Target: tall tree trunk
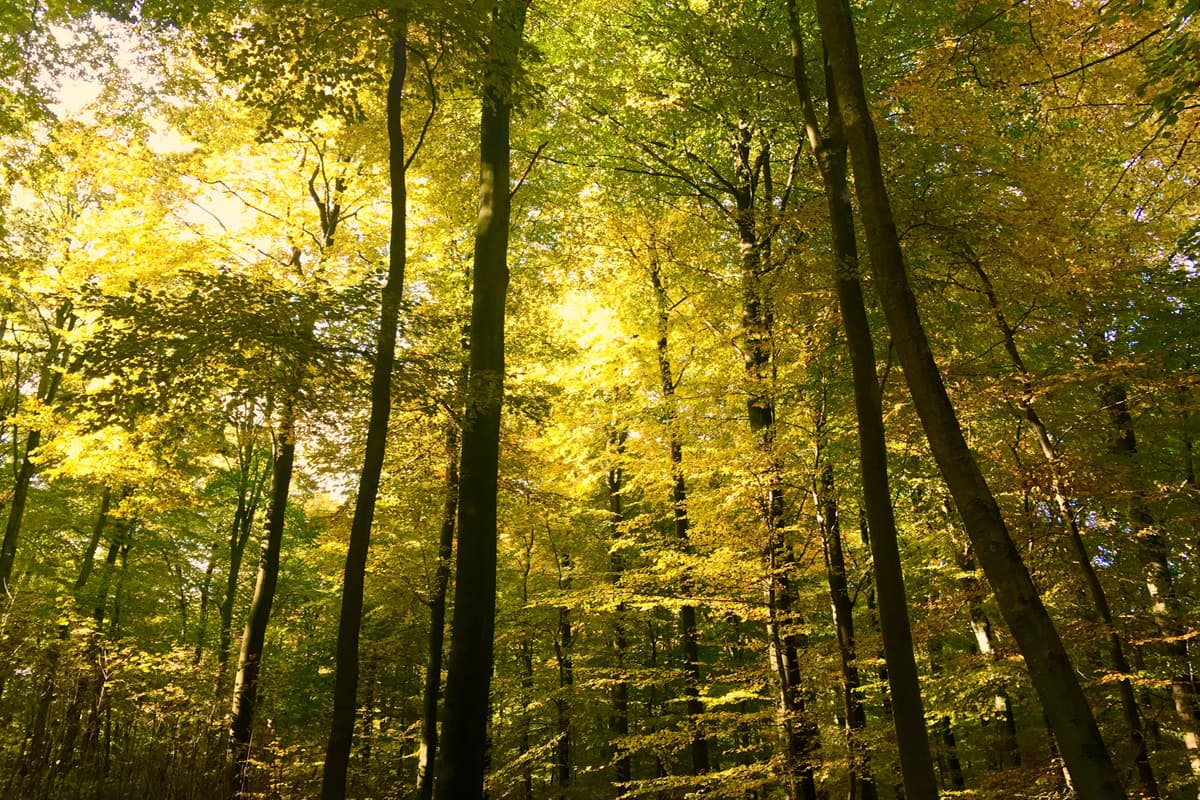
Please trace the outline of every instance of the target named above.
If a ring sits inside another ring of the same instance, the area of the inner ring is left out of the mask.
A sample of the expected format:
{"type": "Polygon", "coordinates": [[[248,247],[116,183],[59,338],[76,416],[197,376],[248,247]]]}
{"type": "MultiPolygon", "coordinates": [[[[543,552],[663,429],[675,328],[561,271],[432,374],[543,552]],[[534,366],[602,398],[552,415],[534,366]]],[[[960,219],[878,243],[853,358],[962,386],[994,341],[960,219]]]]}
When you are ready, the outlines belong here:
{"type": "Polygon", "coordinates": [[[746,122],[739,122],[733,145],[736,224],[739,241],[743,295],[742,322],[742,352],[746,378],[748,422],[766,469],[765,486],[758,501],[760,517],[766,530],[767,593],[770,660],[776,678],[780,727],[783,732],[789,796],[794,800],[816,800],[813,760],[817,744],[817,728],[808,717],[799,667],[802,638],[791,630],[796,623],[791,575],[795,563],[786,536],[785,504],[781,466],[775,450],[775,424],[773,316],[764,280],[768,272],[770,236],[760,236],[756,203],[759,185],[764,184],[769,195],[770,146],[763,144],[757,157],[752,158],[753,129],[746,122]]]}
{"type": "MultiPolygon", "coordinates": [[[[563,800],[567,797],[572,782],[571,755],[571,702],[574,684],[573,660],[571,655],[572,639],[572,626],[569,608],[563,605],[558,611],[558,625],[555,643],[559,677],[559,696],[555,699],[556,727],[554,782],[557,787],[556,796],[563,800]]],[[[559,570],[559,590],[564,591],[570,589],[572,565],[569,553],[564,552],[558,556],[559,570]]]]}
{"type": "MultiPolygon", "coordinates": [[[[683,454],[675,395],[676,388],[669,348],[669,300],[662,280],[660,264],[656,253],[650,253],[650,275],[656,298],[657,314],[657,356],[668,434],[668,445],[671,464],[673,521],[675,544],[684,553],[690,552],[687,486],[683,470],[683,454]]],[[[691,731],[690,755],[693,775],[702,775],[710,771],[710,744],[701,722],[705,709],[700,697],[701,678],[696,607],[689,602],[680,607],[678,617],[683,659],[685,708],[691,731]]],[[[685,575],[682,591],[686,598],[693,589],[692,581],[685,575]]]]}
{"type": "Polygon", "coordinates": [[[1092,609],[1103,626],[1111,668],[1118,677],[1117,690],[1129,745],[1132,752],[1140,790],[1145,798],[1159,798],[1160,791],[1149,757],[1143,720],[1130,677],[1132,671],[1122,640],[1117,630],[1108,599],[1093,563],[1091,554],[1083,541],[1078,517],[1067,496],[1060,452],[1034,403],[1035,393],[1032,375],[1026,365],[1016,342],[1015,330],[1005,315],[990,278],[977,254],[967,246],[962,254],[980,280],[987,303],[999,331],[1020,387],[1016,403],[1034,431],[1040,450],[1050,469],[1050,490],[1067,531],[1068,539],[1075,561],[1082,575],[1092,609]]]}
{"type": "MultiPolygon", "coordinates": [[[[1130,473],[1133,486],[1129,502],[1128,517],[1136,552],[1143,570],[1144,582],[1151,605],[1151,614],[1161,641],[1161,650],[1167,658],[1171,671],[1171,695],[1180,725],[1192,775],[1200,777],[1200,704],[1197,697],[1197,688],[1188,663],[1187,631],[1182,621],[1184,613],[1180,607],[1169,562],[1168,548],[1152,514],[1138,460],[1138,447],[1126,387],[1118,382],[1106,382],[1100,389],[1102,403],[1113,432],[1109,447],[1124,469],[1130,473]]],[[[1093,335],[1086,340],[1089,354],[1096,365],[1103,366],[1111,359],[1102,337],[1093,335]]]]}
{"type": "Polygon", "coordinates": [[[887,667],[887,676],[906,796],[910,800],[924,800],[938,794],[920,690],[888,476],[887,455],[875,351],[859,278],[858,254],[846,167],[847,144],[838,94],[833,91],[833,72],[826,56],[825,72],[828,114],[826,131],[821,131],[808,82],[801,34],[794,0],[788,0],[794,73],[807,132],[821,173],[833,236],[836,290],[852,366],[855,408],[859,434],[860,468],[874,570],[880,624],[887,667]]]}
{"type": "Polygon", "coordinates": [[[212,588],[216,562],[220,547],[220,542],[214,542],[209,557],[201,587],[195,643],[193,654],[193,664],[198,665],[201,660],[207,636],[209,608],[211,602],[212,588]]]}
{"type": "Polygon", "coordinates": [[[253,723],[259,697],[259,678],[266,634],[277,583],[282,538],[295,454],[295,438],[293,413],[290,400],[285,409],[272,471],[271,501],[268,510],[256,584],[243,636],[233,690],[232,713],[230,728],[230,750],[232,759],[231,796],[235,800],[249,797],[249,771],[253,723]]]}
{"type": "MultiPolygon", "coordinates": [[[[854,167],[855,186],[862,214],[877,289],[910,392],[939,467],[958,508],[978,558],[995,592],[1002,612],[1024,658],[1053,729],[1076,792],[1090,800],[1125,798],[1125,793],[1067,653],[1007,529],[994,498],[966,442],[926,338],[908,278],[881,167],[878,144],[863,85],[858,50],[847,0],[817,0],[818,18],[833,74],[833,81],[854,167]]],[[[936,795],[936,786],[922,795],[909,793],[909,800],[936,795]]]]}
{"type": "MultiPolygon", "coordinates": [[[[0,547],[0,594],[11,596],[11,582],[17,548],[30,487],[35,469],[33,457],[41,443],[42,430],[31,430],[27,433],[24,450],[13,486],[8,515],[0,547]]],[[[38,379],[36,398],[41,404],[48,405],[54,402],[65,369],[70,359],[70,346],[64,342],[65,335],[72,330],[77,321],[70,300],[65,300],[57,307],[47,350],[38,379]]]]}
{"type": "Polygon", "coordinates": [[[370,536],[386,450],[397,334],[406,263],[407,164],[402,120],[407,64],[408,19],[404,10],[393,11],[392,64],[387,93],[387,126],[391,212],[387,282],[381,292],[380,316],[371,389],[371,405],[365,449],[345,562],[336,654],[336,669],[331,728],[326,750],[321,793],[322,800],[342,800],[346,794],[346,784],[357,706],[357,690],[359,666],[359,643],[370,536]]]}
{"type": "MultiPolygon", "coordinates": [[[[863,739],[866,722],[865,709],[861,698],[852,603],[846,569],[832,465],[826,457],[820,456],[819,477],[814,486],[814,502],[818,511],[835,631],[838,646],[842,685],[842,702],[850,760],[851,800],[876,800],[878,795],[870,768],[870,754],[863,739]]],[[[823,421],[818,424],[819,431],[824,429],[823,421]]]]}
{"type": "Polygon", "coordinates": [[[438,732],[437,715],[441,684],[448,588],[450,578],[456,517],[459,499],[459,429],[457,420],[450,420],[446,427],[446,471],[445,490],[438,550],[438,564],[435,572],[433,589],[429,598],[430,620],[428,656],[422,699],[421,738],[417,771],[417,800],[432,800],[434,784],[434,767],[438,745],[438,732]]]}
{"type": "Polygon", "coordinates": [[[245,550],[249,541],[266,482],[271,473],[269,462],[256,472],[257,437],[252,429],[245,443],[239,447],[239,466],[238,499],[230,529],[229,544],[229,568],[226,575],[225,590],[219,609],[219,634],[217,658],[218,670],[218,692],[222,686],[231,648],[234,610],[236,606],[236,597],[245,550]]]}
{"type": "Polygon", "coordinates": [[[498,0],[493,10],[483,91],[480,133],[480,203],[475,239],[472,313],[470,329],[470,374],[467,388],[462,450],[458,556],[456,560],[455,607],[445,692],[445,720],[439,752],[435,797],[439,800],[469,800],[482,797],[488,752],[487,733],[495,619],[497,540],[497,490],[500,428],[504,381],[504,317],[508,278],[507,255],[511,209],[509,134],[513,86],[527,10],[526,0],[498,0]]]}
{"type": "MultiPolygon", "coordinates": [[[[625,629],[627,608],[625,602],[619,602],[615,610],[612,634],[612,645],[615,673],[612,681],[609,729],[613,739],[613,782],[617,797],[623,796],[632,778],[632,761],[624,740],[629,732],[629,684],[626,672],[626,658],[628,643],[625,629]]],[[[608,506],[609,550],[609,579],[614,586],[619,585],[625,566],[623,547],[620,540],[623,534],[622,525],[625,521],[624,498],[624,470],[621,462],[628,431],[615,422],[609,427],[607,453],[610,461],[606,474],[605,488],[608,506]]]]}

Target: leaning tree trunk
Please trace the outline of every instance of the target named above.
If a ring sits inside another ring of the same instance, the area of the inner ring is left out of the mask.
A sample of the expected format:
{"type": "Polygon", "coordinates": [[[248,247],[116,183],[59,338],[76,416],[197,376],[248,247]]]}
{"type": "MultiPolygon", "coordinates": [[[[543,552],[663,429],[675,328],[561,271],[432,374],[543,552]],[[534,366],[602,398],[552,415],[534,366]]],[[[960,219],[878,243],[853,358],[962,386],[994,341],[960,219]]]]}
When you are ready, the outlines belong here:
{"type": "Polygon", "coordinates": [[[382,473],[391,407],[391,392],[399,316],[406,263],[406,158],[402,121],[404,90],[407,68],[407,19],[403,12],[396,12],[391,71],[387,92],[387,123],[391,216],[387,281],[381,292],[381,308],[371,389],[371,406],[363,461],[345,562],[337,644],[333,712],[323,771],[321,800],[342,800],[346,794],[346,785],[357,706],[359,651],[366,567],[371,531],[382,473]]]}
{"type": "Polygon", "coordinates": [[[89,540],[86,546],[80,571],[73,587],[75,598],[79,601],[94,568],[95,555],[107,524],[112,500],[112,491],[110,485],[106,484],[103,489],[98,512],[89,540]]]}
{"type": "Polygon", "coordinates": [[[848,0],[817,0],[819,24],[832,68],[834,86],[852,157],[856,191],[862,213],[876,286],[909,389],[935,458],[959,510],[977,556],[995,592],[1001,611],[1024,657],[1077,792],[1090,800],[1107,800],[1126,796],[1064,645],[1009,534],[997,504],[967,444],[930,349],[909,282],[881,166],[878,143],[869,113],[848,0]]]}
{"type": "Polygon", "coordinates": [[[528,0],[498,0],[492,11],[492,22],[483,89],[480,136],[480,203],[475,239],[472,312],[470,330],[470,365],[462,443],[461,490],[453,623],[445,692],[445,719],[438,757],[435,796],[439,800],[471,800],[482,797],[488,752],[487,731],[493,656],[496,597],[498,456],[504,381],[504,324],[508,274],[507,256],[511,208],[509,135],[513,87],[528,0]]]}
{"type": "Polygon", "coordinates": [[[880,389],[876,371],[876,356],[859,276],[857,245],[846,170],[846,138],[829,63],[825,68],[829,112],[826,131],[821,130],[807,77],[803,47],[794,0],[788,0],[794,73],[807,133],[821,173],[832,231],[835,262],[835,284],[852,367],[855,409],[858,425],[861,475],[885,656],[888,682],[906,796],[911,800],[921,800],[937,795],[937,783],[925,722],[889,483],[880,389]]]}

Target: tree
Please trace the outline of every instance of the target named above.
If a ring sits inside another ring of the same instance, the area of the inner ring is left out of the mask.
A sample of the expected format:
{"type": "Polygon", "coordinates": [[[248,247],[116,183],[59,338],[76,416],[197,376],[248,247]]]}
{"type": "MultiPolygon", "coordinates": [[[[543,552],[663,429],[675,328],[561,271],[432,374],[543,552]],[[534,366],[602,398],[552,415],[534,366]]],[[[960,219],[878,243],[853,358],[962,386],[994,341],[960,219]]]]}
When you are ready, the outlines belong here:
{"type": "Polygon", "coordinates": [[[504,381],[504,316],[508,277],[508,245],[511,203],[510,172],[510,123],[527,8],[525,0],[501,0],[492,8],[482,89],[479,210],[476,230],[469,346],[469,364],[463,425],[454,612],[445,694],[445,716],[435,789],[437,799],[483,797],[496,594],[496,491],[504,381]]]}
{"type": "Polygon", "coordinates": [[[818,2],[818,16],[833,75],[833,82],[851,153],[856,186],[877,287],[911,393],[932,448],[983,567],[1027,663],[1076,790],[1095,798],[1125,796],[1097,725],[1056,630],[1009,535],[998,508],[963,437],[927,341],[905,273],[904,262],[883,179],[878,146],[867,103],[848,6],[835,0],[818,2]]]}

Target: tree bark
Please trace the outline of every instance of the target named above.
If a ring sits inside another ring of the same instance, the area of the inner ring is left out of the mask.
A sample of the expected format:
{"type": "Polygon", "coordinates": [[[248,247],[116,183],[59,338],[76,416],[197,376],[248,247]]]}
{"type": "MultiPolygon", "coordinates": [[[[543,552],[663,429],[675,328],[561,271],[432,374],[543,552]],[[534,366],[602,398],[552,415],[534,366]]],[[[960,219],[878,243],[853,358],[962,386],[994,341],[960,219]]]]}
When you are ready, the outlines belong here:
{"type": "Polygon", "coordinates": [[[224,595],[218,610],[220,625],[217,656],[218,670],[218,690],[225,686],[224,679],[231,648],[234,610],[245,549],[249,541],[266,481],[270,474],[270,464],[266,464],[256,475],[254,471],[257,438],[252,432],[244,444],[239,447],[239,466],[238,499],[230,529],[229,544],[229,564],[224,595]]]}
{"type": "Polygon", "coordinates": [[[1148,752],[1143,719],[1130,678],[1132,669],[1116,626],[1105,591],[1093,564],[1091,554],[1083,541],[1077,514],[1068,499],[1059,450],[1037,410],[1032,376],[1017,345],[1015,331],[1004,313],[992,282],[977,254],[967,246],[962,255],[978,276],[990,310],[1002,337],[1005,350],[1013,367],[1019,386],[1016,404],[1034,431],[1041,452],[1050,469],[1050,491],[1067,531],[1070,547],[1082,575],[1092,608],[1103,627],[1111,666],[1118,678],[1117,689],[1129,747],[1132,752],[1140,791],[1145,798],[1159,798],[1160,791],[1148,752]]]}
{"type": "Polygon", "coordinates": [[[759,236],[756,202],[759,183],[769,186],[769,147],[764,144],[756,158],[750,157],[754,131],[746,122],[739,122],[733,143],[736,222],[739,244],[743,295],[742,314],[742,352],[747,394],[747,414],[758,452],[766,462],[766,484],[758,501],[759,515],[766,529],[765,559],[767,566],[768,635],[771,665],[776,678],[780,727],[783,733],[789,797],[793,800],[816,800],[813,754],[817,746],[817,727],[808,719],[799,666],[802,638],[790,630],[796,622],[790,574],[795,563],[784,533],[786,525],[782,470],[775,448],[775,423],[773,319],[771,300],[763,286],[768,270],[770,236],[759,236]]]}
{"type": "Polygon", "coordinates": [[[870,755],[862,738],[866,725],[866,714],[860,693],[860,679],[857,665],[856,642],[852,606],[845,562],[832,464],[823,457],[824,462],[819,468],[819,477],[814,490],[814,502],[818,511],[835,632],[838,646],[842,685],[842,701],[847,742],[850,758],[850,800],[876,800],[878,795],[870,768],[870,755]]]}
{"type": "MultiPolygon", "coordinates": [[[[672,478],[672,502],[675,545],[684,553],[690,553],[687,485],[683,469],[683,454],[675,395],[676,383],[672,370],[669,346],[669,302],[661,274],[661,267],[656,253],[650,253],[650,275],[656,298],[657,314],[657,355],[666,421],[672,478]]],[[[678,617],[683,659],[685,709],[691,731],[690,755],[693,775],[702,775],[710,771],[710,744],[701,722],[705,709],[700,697],[701,677],[696,607],[688,602],[680,607],[678,617]]],[[[682,590],[686,598],[693,590],[692,580],[685,575],[682,590]]]]}
{"type": "MultiPolygon", "coordinates": [[[[571,702],[574,685],[573,659],[571,653],[573,633],[569,608],[563,606],[558,609],[558,623],[555,644],[559,676],[559,696],[555,699],[556,727],[554,782],[557,787],[556,795],[562,800],[567,797],[572,782],[571,745],[571,702]]],[[[559,590],[570,589],[572,567],[569,553],[564,552],[558,556],[559,570],[559,590]]]]}
{"type": "Polygon", "coordinates": [[[493,8],[487,63],[483,83],[480,135],[480,198],[475,240],[472,313],[470,329],[470,373],[468,381],[462,447],[458,553],[456,561],[455,606],[445,692],[445,715],[435,789],[436,800],[469,800],[482,797],[488,752],[487,735],[496,602],[497,490],[500,428],[504,382],[504,319],[508,277],[507,254],[511,211],[509,135],[513,86],[527,10],[526,0],[499,0],[493,8]]]}
{"type": "Polygon", "coordinates": [[[371,406],[364,456],[345,562],[337,644],[333,711],[322,779],[322,800],[342,800],[346,794],[346,785],[357,706],[358,652],[364,598],[365,576],[371,531],[386,449],[397,333],[406,262],[407,166],[402,119],[407,63],[407,17],[404,11],[393,12],[394,35],[390,78],[387,91],[387,125],[391,214],[387,281],[381,292],[381,308],[371,389],[371,406]]]}
{"type": "Polygon", "coordinates": [[[80,597],[87,583],[94,568],[95,555],[107,523],[111,504],[112,494],[111,487],[106,484],[103,489],[98,512],[84,555],[79,574],[73,588],[76,598],[80,597]]]}
{"type": "Polygon", "coordinates": [[[438,552],[438,564],[435,572],[433,589],[429,599],[430,621],[428,659],[422,698],[421,737],[417,773],[417,800],[432,800],[434,784],[434,767],[438,746],[438,702],[441,690],[441,676],[444,650],[445,622],[456,518],[459,499],[459,430],[457,421],[451,420],[446,426],[446,480],[438,552]]]}
{"type": "MultiPolygon", "coordinates": [[[[35,469],[33,458],[41,444],[42,430],[31,430],[27,433],[24,450],[13,487],[8,516],[0,546],[0,594],[11,596],[11,582],[17,548],[30,487],[35,469]]],[[[35,396],[42,405],[53,404],[70,356],[70,346],[64,342],[65,335],[72,330],[78,319],[73,312],[71,302],[65,299],[55,310],[54,326],[49,339],[49,346],[40,371],[35,396]]]]}
{"type": "Polygon", "coordinates": [[[911,628],[888,476],[887,453],[875,352],[859,276],[857,243],[846,169],[847,146],[838,95],[833,89],[833,73],[826,55],[827,130],[821,131],[807,76],[802,40],[794,0],[788,0],[794,73],[808,136],[821,172],[832,232],[835,267],[835,285],[852,368],[855,408],[859,436],[860,470],[872,558],[891,703],[906,796],[911,800],[922,800],[938,795],[912,641],[911,628]]]}
{"type": "Polygon", "coordinates": [[[249,771],[253,723],[259,697],[259,678],[266,634],[276,589],[285,516],[295,455],[295,440],[293,411],[289,402],[285,410],[272,471],[271,501],[268,510],[256,584],[242,640],[233,692],[232,713],[230,728],[230,749],[232,761],[231,797],[236,800],[249,797],[249,771]]]}
{"type": "Polygon", "coordinates": [[[862,213],[876,286],[909,389],[935,458],[959,510],[977,556],[993,588],[1006,621],[1024,657],[1077,792],[1090,800],[1107,800],[1126,796],[1068,655],[1010,535],[994,499],[965,440],[930,349],[911,290],[883,176],[875,130],[869,114],[849,7],[846,0],[817,0],[819,24],[831,64],[837,99],[853,162],[856,191],[862,213]]]}
{"type": "MultiPolygon", "coordinates": [[[[625,627],[626,604],[619,601],[615,610],[611,642],[615,669],[610,696],[611,706],[608,725],[613,741],[613,783],[618,798],[623,796],[632,778],[632,761],[624,741],[629,732],[629,684],[626,673],[626,657],[628,644],[625,627]]],[[[610,543],[609,556],[609,580],[614,586],[618,586],[625,568],[625,562],[621,544],[622,524],[625,520],[624,501],[624,470],[621,462],[627,435],[627,430],[615,422],[609,427],[607,452],[610,462],[604,479],[609,514],[607,522],[610,543]]]]}
{"type": "MultiPolygon", "coordinates": [[[[1153,620],[1161,641],[1160,646],[1172,669],[1171,694],[1176,715],[1182,729],[1183,740],[1192,776],[1200,776],[1200,705],[1188,662],[1187,631],[1183,624],[1183,612],[1179,605],[1170,566],[1168,549],[1152,513],[1137,458],[1138,448],[1126,387],[1118,382],[1106,382],[1100,389],[1102,405],[1109,419],[1112,432],[1109,448],[1132,478],[1132,489],[1128,510],[1129,527],[1142,568],[1153,620]]],[[[1090,336],[1087,341],[1089,354],[1095,364],[1103,366],[1111,359],[1106,345],[1100,336],[1090,336]]]]}

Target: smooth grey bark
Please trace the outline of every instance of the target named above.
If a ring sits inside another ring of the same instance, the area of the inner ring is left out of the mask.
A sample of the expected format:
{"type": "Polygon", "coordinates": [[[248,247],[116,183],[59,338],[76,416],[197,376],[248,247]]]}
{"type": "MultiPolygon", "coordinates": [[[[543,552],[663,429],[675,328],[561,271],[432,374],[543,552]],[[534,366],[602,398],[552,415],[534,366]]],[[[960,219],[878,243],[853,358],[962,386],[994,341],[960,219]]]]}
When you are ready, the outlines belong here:
{"type": "MultiPolygon", "coordinates": [[[[831,67],[837,100],[851,155],[856,190],[877,290],[914,404],[943,477],[950,490],[976,554],[995,593],[1003,615],[1023,656],[1077,792],[1090,800],[1113,800],[1127,797],[1066,650],[1014,544],[994,498],[963,435],[928,342],[910,285],[882,171],[877,137],[869,112],[848,0],[817,0],[818,20],[831,67]]],[[[919,797],[936,796],[935,788],[919,797]]],[[[909,800],[918,800],[918,795],[909,793],[909,800]]]]}
{"type": "Polygon", "coordinates": [[[880,627],[883,640],[892,720],[895,727],[906,795],[911,800],[921,800],[937,796],[937,786],[912,642],[912,634],[889,484],[886,443],[875,351],[860,280],[857,245],[847,173],[847,142],[837,93],[833,89],[832,71],[826,57],[825,68],[828,114],[825,129],[820,125],[808,80],[801,32],[794,0],[789,0],[790,39],[795,80],[807,134],[821,173],[831,227],[835,272],[834,276],[842,322],[851,361],[864,505],[868,522],[880,627]]]}
{"type": "Polygon", "coordinates": [[[399,9],[392,14],[391,72],[386,94],[390,201],[390,221],[387,278],[380,296],[380,316],[371,386],[370,412],[363,459],[344,568],[336,654],[336,668],[331,726],[323,768],[321,800],[341,800],[345,797],[355,719],[358,706],[359,644],[364,600],[366,567],[373,521],[386,450],[398,326],[406,264],[407,232],[407,158],[403,126],[404,91],[407,72],[408,23],[407,12],[399,9]]]}
{"type": "Polygon", "coordinates": [[[456,560],[454,614],[446,682],[442,743],[437,758],[436,800],[475,800],[482,797],[488,754],[489,697],[494,658],[497,540],[497,490],[500,428],[504,386],[504,321],[509,274],[507,257],[511,211],[510,166],[510,128],[512,94],[526,18],[527,0],[498,0],[493,7],[483,82],[480,134],[480,195],[475,244],[469,351],[470,369],[466,396],[461,458],[458,555],[456,560]]]}

